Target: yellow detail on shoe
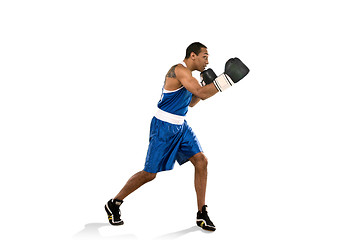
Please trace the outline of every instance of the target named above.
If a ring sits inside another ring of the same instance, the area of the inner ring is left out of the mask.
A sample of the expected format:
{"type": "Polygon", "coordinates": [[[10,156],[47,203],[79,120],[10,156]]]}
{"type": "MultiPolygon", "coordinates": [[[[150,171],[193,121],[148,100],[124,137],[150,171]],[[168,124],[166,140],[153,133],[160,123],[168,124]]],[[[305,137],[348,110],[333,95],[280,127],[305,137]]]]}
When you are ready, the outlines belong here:
{"type": "Polygon", "coordinates": [[[200,224],[200,225],[202,228],[205,223],[203,222],[200,224]]]}
{"type": "Polygon", "coordinates": [[[109,216],[108,219],[111,220],[112,220],[112,216],[109,216]]]}

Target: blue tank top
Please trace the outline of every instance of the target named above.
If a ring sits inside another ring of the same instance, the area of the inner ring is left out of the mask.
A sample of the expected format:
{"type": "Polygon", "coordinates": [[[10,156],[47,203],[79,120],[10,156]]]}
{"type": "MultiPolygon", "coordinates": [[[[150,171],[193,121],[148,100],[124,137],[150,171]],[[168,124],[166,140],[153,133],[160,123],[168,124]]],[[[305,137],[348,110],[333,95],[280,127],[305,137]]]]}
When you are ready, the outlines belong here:
{"type": "Polygon", "coordinates": [[[185,87],[180,87],[182,88],[172,91],[168,91],[163,88],[163,90],[161,98],[159,102],[158,103],[158,108],[166,112],[171,113],[176,115],[185,116],[188,110],[188,107],[191,101],[192,97],[192,93],[188,91],[185,87]]]}
{"type": "MultiPolygon", "coordinates": [[[[177,115],[184,116],[185,116],[188,110],[188,107],[191,101],[192,97],[192,93],[188,91],[185,87],[182,87],[176,90],[172,91],[165,90],[163,86],[162,95],[160,100],[158,103],[158,108],[166,112],[177,115]]],[[[185,63],[180,63],[182,64],[186,67],[185,63]]]]}

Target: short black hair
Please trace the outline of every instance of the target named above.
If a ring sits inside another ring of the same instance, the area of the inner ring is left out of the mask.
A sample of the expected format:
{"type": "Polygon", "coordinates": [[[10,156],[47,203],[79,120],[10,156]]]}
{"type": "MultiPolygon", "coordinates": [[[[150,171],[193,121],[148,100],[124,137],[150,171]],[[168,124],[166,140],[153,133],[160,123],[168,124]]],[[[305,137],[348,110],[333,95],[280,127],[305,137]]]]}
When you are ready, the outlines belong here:
{"type": "Polygon", "coordinates": [[[193,51],[197,56],[201,51],[201,48],[208,48],[205,45],[199,42],[195,42],[191,44],[187,47],[186,52],[186,54],[185,59],[188,59],[193,51]]]}

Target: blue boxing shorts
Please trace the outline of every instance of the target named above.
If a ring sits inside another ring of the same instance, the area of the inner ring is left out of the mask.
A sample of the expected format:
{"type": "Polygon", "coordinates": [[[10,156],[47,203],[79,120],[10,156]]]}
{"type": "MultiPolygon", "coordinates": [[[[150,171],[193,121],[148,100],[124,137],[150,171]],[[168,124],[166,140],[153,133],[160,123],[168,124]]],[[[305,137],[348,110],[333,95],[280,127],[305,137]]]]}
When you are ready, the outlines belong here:
{"type": "Polygon", "coordinates": [[[176,160],[181,165],[187,162],[194,155],[202,151],[199,141],[189,125],[187,124],[186,120],[181,124],[174,124],[163,121],[153,117],[150,128],[149,146],[146,159],[144,171],[151,173],[155,173],[163,171],[172,170],[176,160]]]}

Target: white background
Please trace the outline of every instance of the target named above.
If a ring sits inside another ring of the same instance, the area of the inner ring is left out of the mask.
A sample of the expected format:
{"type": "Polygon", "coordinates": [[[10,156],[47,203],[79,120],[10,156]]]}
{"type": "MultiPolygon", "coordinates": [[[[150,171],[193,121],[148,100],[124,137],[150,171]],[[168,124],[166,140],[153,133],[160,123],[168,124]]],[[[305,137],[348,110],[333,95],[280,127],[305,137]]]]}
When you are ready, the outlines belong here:
{"type": "Polygon", "coordinates": [[[0,84],[1,229],[0,238],[8,239],[227,239],[360,239],[359,111],[359,64],[360,48],[359,25],[360,19],[356,1],[321,1],[317,0],[289,1],[109,1],[2,1],[0,5],[0,84]],[[159,99],[165,74],[172,65],[183,60],[186,47],[196,40],[206,45],[210,54],[210,66],[221,75],[226,59],[237,56],[252,69],[248,76],[232,88],[200,103],[188,112],[188,121],[197,135],[209,160],[207,201],[210,216],[218,228],[216,232],[208,234],[195,227],[196,199],[193,183],[193,167],[190,163],[161,174],[155,180],[128,197],[122,207],[125,225],[120,227],[109,226],[103,205],[116,194],[131,175],[143,168],[147,149],[150,122],[159,99]]]}

